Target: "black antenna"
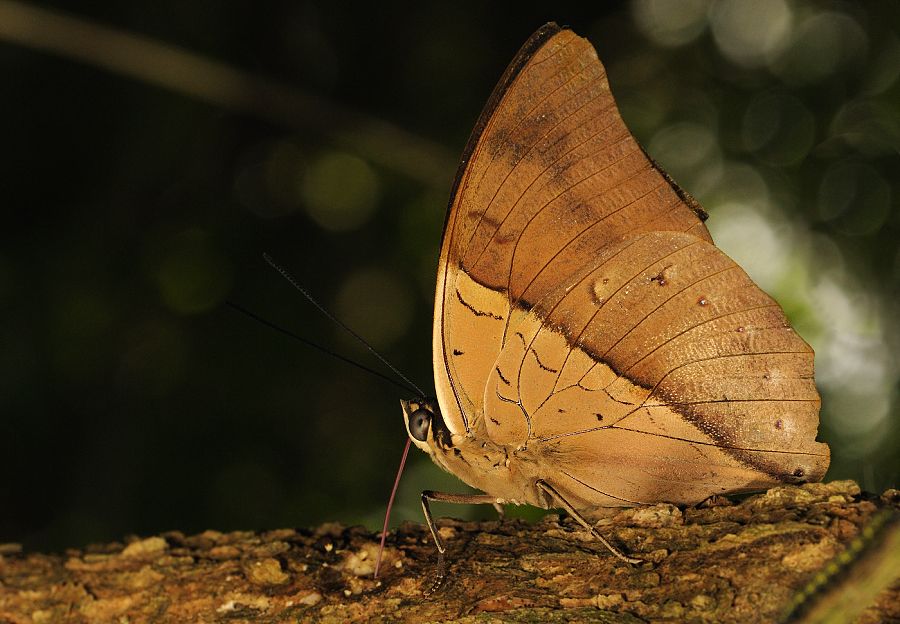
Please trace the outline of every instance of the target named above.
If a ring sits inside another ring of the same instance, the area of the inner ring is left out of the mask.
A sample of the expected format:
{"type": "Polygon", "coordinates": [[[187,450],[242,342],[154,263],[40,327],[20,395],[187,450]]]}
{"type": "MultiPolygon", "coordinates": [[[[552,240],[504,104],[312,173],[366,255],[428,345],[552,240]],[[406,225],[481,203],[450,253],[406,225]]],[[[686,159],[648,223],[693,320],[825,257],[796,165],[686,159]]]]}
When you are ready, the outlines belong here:
{"type": "MultiPolygon", "coordinates": [[[[424,398],[425,394],[410,380],[385,358],[362,338],[331,313],[302,287],[291,274],[266,253],[263,253],[264,259],[283,276],[312,303],[323,313],[366,348],[387,366],[399,377],[412,387],[419,396],[424,398]]],[[[364,370],[368,370],[385,379],[389,378],[363,366],[298,337],[294,336],[303,342],[311,345],[355,365],[364,370]]],[[[292,334],[263,321],[262,322],[288,335],[292,334]]],[[[400,387],[404,387],[392,379],[391,381],[400,387]]]]}
{"type": "Polygon", "coordinates": [[[368,367],[319,345],[280,327],[254,314],[232,302],[225,300],[225,305],[266,326],[287,336],[321,351],[327,354],[392,383],[406,392],[412,394],[417,393],[398,381],[368,367]]]}

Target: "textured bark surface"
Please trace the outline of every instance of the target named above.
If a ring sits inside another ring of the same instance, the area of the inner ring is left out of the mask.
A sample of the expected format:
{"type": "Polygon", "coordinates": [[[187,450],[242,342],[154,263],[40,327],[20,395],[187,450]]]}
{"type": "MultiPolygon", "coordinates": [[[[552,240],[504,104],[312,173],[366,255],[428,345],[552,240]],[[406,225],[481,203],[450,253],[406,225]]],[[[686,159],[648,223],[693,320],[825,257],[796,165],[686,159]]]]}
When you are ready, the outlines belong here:
{"type": "MultiPolygon", "coordinates": [[[[449,575],[443,587],[428,598],[422,594],[433,582],[437,552],[425,526],[409,522],[390,533],[381,578],[372,580],[377,538],[363,528],[329,524],[313,529],[223,533],[212,531],[189,537],[173,532],[150,538],[68,551],[64,556],[18,552],[15,545],[0,545],[0,623],[62,622],[335,622],[381,620],[392,622],[774,622],[793,595],[852,540],[880,507],[900,508],[900,494],[893,490],[882,497],[862,494],[853,481],[778,487],[735,504],[727,502],[683,510],[667,505],[610,511],[598,522],[602,533],[644,563],[632,566],[619,561],[571,520],[550,516],[532,526],[520,520],[481,523],[440,520],[441,533],[448,542],[449,575]]],[[[860,622],[900,622],[900,584],[896,580],[861,617],[860,622]]]]}

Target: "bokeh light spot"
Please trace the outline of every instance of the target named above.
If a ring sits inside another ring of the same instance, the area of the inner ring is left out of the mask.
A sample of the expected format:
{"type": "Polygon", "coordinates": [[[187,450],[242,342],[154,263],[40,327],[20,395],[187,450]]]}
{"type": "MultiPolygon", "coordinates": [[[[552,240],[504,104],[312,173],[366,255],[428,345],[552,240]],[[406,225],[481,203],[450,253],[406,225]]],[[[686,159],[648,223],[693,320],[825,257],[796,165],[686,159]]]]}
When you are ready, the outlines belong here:
{"type": "Polygon", "coordinates": [[[338,295],[335,308],[340,319],[376,349],[385,349],[405,334],[409,327],[414,313],[414,299],[408,286],[391,273],[377,268],[366,268],[352,275],[343,283],[338,295]]]}
{"type": "Polygon", "coordinates": [[[699,177],[708,177],[711,172],[717,171],[721,164],[721,153],[715,133],[705,125],[693,122],[684,121],[667,126],[655,134],[649,143],[648,150],[653,156],[680,185],[696,193],[696,182],[699,177]]]}
{"type": "Polygon", "coordinates": [[[888,379],[888,369],[889,355],[881,339],[879,313],[872,308],[875,302],[864,290],[848,288],[829,278],[824,278],[811,290],[811,298],[821,309],[819,315],[831,338],[818,350],[817,377],[819,382],[828,386],[838,386],[864,393],[871,393],[880,389],[888,379]]]}
{"type": "Polygon", "coordinates": [[[656,44],[665,47],[673,47],[686,44],[697,38],[707,26],[707,12],[711,0],[633,0],[631,7],[636,24],[643,33],[656,44]]]}
{"type": "Polygon", "coordinates": [[[288,141],[279,141],[273,147],[264,164],[266,187],[275,204],[281,207],[284,212],[290,212],[300,205],[300,195],[299,190],[305,169],[303,156],[299,149],[288,141]]]}
{"type": "Polygon", "coordinates": [[[900,151],[900,112],[894,107],[872,100],[851,101],[841,108],[835,115],[830,125],[829,130],[833,137],[841,137],[856,150],[868,156],[887,154],[893,154],[900,151]]]}
{"type": "Polygon", "coordinates": [[[704,185],[703,201],[708,210],[717,215],[723,207],[733,204],[743,205],[762,214],[769,214],[771,200],[769,187],[766,181],[754,167],[743,163],[727,161],[721,164],[717,169],[708,173],[704,185]]]}
{"type": "Polygon", "coordinates": [[[251,150],[251,154],[245,157],[246,163],[236,176],[235,183],[235,192],[241,203],[259,216],[265,218],[277,218],[286,216],[298,210],[301,204],[300,190],[305,168],[305,161],[302,153],[292,142],[282,140],[275,142],[268,142],[251,150]]]}
{"type": "Polygon", "coordinates": [[[780,278],[785,273],[788,260],[787,253],[789,246],[785,244],[785,236],[789,236],[788,232],[746,205],[734,203],[717,207],[714,216],[708,224],[716,244],[741,266],[760,287],[768,293],[773,294],[780,278]]]}
{"type": "Polygon", "coordinates": [[[855,61],[864,61],[869,46],[866,34],[855,20],[846,14],[834,11],[823,11],[803,20],[794,31],[790,46],[778,60],[773,63],[773,68],[782,80],[794,86],[804,86],[818,83],[827,78],[838,69],[855,61]]]}
{"type": "Polygon", "coordinates": [[[161,260],[155,277],[158,289],[164,302],[168,308],[180,314],[190,315],[202,313],[219,304],[231,287],[232,273],[230,267],[209,236],[201,230],[192,229],[180,233],[171,239],[168,249],[161,260]]]}
{"type": "Polygon", "coordinates": [[[355,229],[367,222],[377,208],[381,193],[378,176],[366,162],[355,156],[340,152],[331,152],[323,155],[315,161],[307,171],[302,183],[301,191],[307,213],[316,223],[329,230],[336,231],[346,231],[355,229]]]}
{"type": "Polygon", "coordinates": [[[866,235],[876,233],[884,224],[890,212],[891,192],[890,186],[880,173],[873,167],[863,162],[847,161],[834,164],[826,172],[820,185],[818,199],[820,216],[841,232],[852,235],[866,235]]]}
{"type": "Polygon", "coordinates": [[[798,164],[805,158],[813,144],[815,133],[815,122],[813,116],[800,100],[788,94],[772,93],[764,93],[755,97],[748,107],[743,119],[742,128],[742,136],[745,148],[753,152],[765,163],[776,166],[784,166],[798,164]]]}
{"type": "Polygon", "coordinates": [[[763,66],[784,49],[790,40],[792,13],[785,0],[717,0],[712,6],[710,11],[711,25],[714,38],[722,54],[735,64],[749,68],[763,66]]]}
{"type": "Polygon", "coordinates": [[[881,94],[891,87],[900,75],[900,39],[895,32],[885,33],[882,39],[880,49],[876,48],[873,61],[867,69],[865,76],[865,85],[862,90],[865,95],[872,96],[881,94]]]}

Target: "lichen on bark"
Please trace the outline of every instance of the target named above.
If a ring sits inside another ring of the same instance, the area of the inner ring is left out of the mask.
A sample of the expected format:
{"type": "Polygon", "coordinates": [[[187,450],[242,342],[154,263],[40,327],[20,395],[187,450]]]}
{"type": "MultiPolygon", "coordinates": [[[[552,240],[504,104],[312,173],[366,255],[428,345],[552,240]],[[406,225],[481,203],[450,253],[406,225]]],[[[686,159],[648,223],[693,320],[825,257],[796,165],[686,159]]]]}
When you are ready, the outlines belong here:
{"type": "MultiPolygon", "coordinates": [[[[383,621],[394,622],[643,622],[667,620],[689,622],[775,622],[794,594],[858,534],[880,507],[900,507],[900,495],[893,491],[881,496],[863,494],[852,481],[775,488],[737,503],[722,500],[683,510],[668,504],[605,512],[597,520],[601,533],[642,563],[632,566],[617,559],[573,521],[552,515],[531,526],[519,519],[489,522],[438,521],[448,547],[449,576],[435,595],[423,597],[435,574],[436,550],[426,527],[409,521],[390,533],[380,579],[372,579],[378,538],[365,529],[332,523],[309,529],[222,533],[211,531],[187,537],[180,532],[69,551],[63,555],[18,552],[15,545],[0,545],[0,623],[72,622],[308,622],[383,621]]],[[[895,582],[863,613],[861,622],[900,622],[900,583],[895,582]]]]}

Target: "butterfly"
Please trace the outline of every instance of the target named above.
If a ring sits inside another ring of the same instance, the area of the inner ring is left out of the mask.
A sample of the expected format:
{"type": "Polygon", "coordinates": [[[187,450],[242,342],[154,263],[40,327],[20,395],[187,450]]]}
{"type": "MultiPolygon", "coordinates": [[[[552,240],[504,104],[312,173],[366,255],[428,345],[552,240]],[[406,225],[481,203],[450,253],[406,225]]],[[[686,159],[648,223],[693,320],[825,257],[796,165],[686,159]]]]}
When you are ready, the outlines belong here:
{"type": "MultiPolygon", "coordinates": [[[[427,502],[518,504],[565,509],[601,540],[582,512],[601,507],[625,507],[651,503],[696,504],[712,496],[821,480],[829,464],[829,446],[816,441],[820,400],[813,380],[813,351],[793,330],[780,307],[714,244],[704,222],[708,215],[640,146],[619,116],[602,63],[587,40],[550,22],[527,40],[494,90],[464,150],[453,185],[443,231],[434,310],[433,357],[437,399],[417,399],[401,403],[409,438],[441,467],[485,494],[422,493],[423,507],[439,551],[438,583],[443,578],[445,545],[436,530],[427,502]]],[[[631,559],[607,544],[621,559],[631,559]]]]}

